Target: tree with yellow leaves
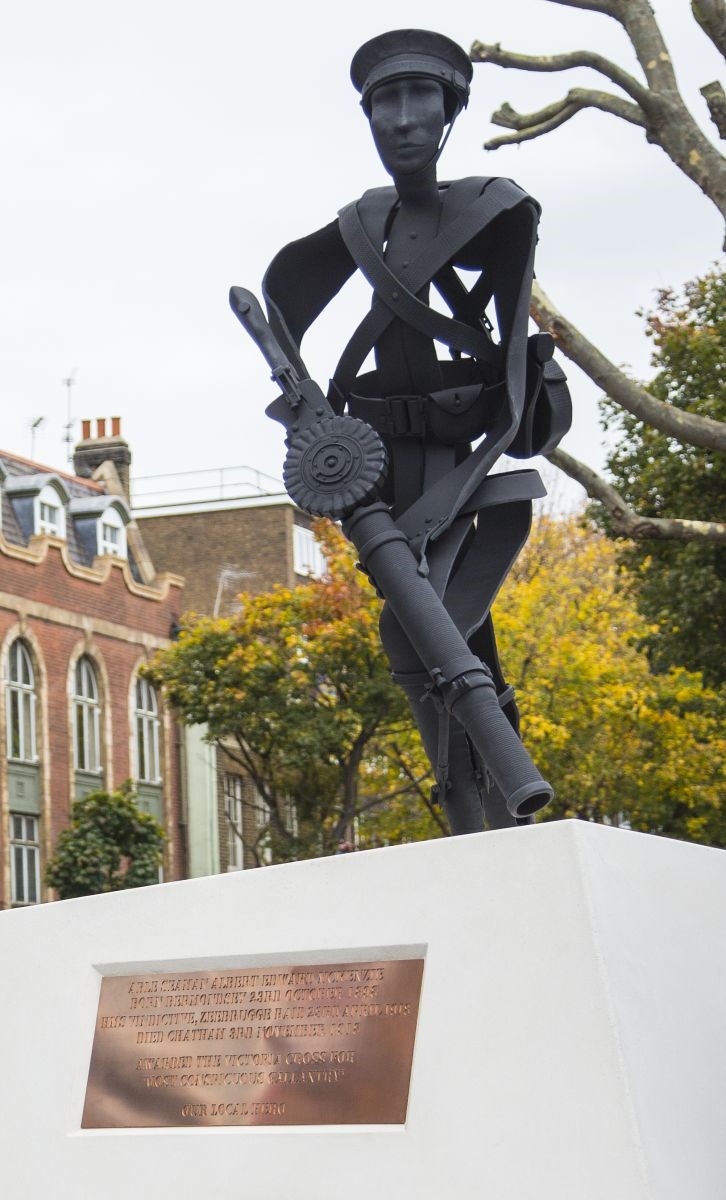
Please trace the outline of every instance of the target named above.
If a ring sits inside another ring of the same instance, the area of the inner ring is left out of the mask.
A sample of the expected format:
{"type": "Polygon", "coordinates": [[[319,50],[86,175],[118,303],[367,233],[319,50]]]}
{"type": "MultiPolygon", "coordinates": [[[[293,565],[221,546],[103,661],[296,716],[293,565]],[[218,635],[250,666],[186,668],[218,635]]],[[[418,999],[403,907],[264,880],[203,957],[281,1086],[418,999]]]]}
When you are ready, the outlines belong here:
{"type": "Polygon", "coordinates": [[[726,845],[726,810],[723,786],[726,743],[722,730],[723,703],[717,694],[703,687],[700,675],[676,668],[654,673],[641,646],[653,631],[637,611],[631,578],[617,565],[618,548],[578,519],[559,520],[540,518],[496,605],[495,617],[509,678],[517,690],[524,737],[544,775],[553,781],[557,797],[542,815],[543,820],[574,816],[711,844],[726,845]]]}
{"type": "MultiPolygon", "coordinates": [[[[270,817],[247,847],[255,854],[264,845],[276,862],[331,853],[356,830],[362,847],[435,837],[447,833],[444,817],[430,802],[430,770],[401,691],[392,682],[376,629],[381,605],[367,579],[354,569],[352,551],[336,527],[321,521],[317,529],[328,563],[328,576],[300,587],[243,597],[241,611],[228,619],[187,619],[177,642],[157,656],[152,673],[186,723],[203,723],[253,781],[270,817]]],[[[637,611],[629,575],[618,566],[616,546],[581,519],[540,518],[496,605],[494,615],[505,669],[517,692],[525,741],[557,795],[540,819],[578,817],[718,845],[726,845],[722,788],[725,739],[718,723],[724,712],[718,696],[702,686],[701,676],[678,668],[655,674],[641,645],[652,631],[637,611]]]]}

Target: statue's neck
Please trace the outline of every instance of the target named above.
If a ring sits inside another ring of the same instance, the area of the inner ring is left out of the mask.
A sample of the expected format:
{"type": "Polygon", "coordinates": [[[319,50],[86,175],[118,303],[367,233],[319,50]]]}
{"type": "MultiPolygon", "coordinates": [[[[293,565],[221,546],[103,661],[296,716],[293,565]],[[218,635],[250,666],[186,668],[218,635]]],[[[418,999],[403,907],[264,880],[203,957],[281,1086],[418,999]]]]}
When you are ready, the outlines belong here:
{"type": "Polygon", "coordinates": [[[394,184],[403,208],[408,209],[428,209],[439,204],[439,195],[435,164],[432,163],[427,169],[414,175],[401,175],[394,179],[394,184]]]}

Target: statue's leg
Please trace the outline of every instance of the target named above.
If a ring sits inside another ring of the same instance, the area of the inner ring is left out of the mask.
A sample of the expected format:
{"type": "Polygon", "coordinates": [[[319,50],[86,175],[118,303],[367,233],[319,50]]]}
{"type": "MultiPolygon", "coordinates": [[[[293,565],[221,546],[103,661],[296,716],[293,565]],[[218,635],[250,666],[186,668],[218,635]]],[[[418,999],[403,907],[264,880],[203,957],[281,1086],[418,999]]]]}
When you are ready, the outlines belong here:
{"type": "MultiPolygon", "coordinates": [[[[501,707],[511,726],[519,737],[519,714],[515,700],[514,689],[506,683],[499,658],[491,614],[487,613],[485,620],[470,639],[469,643],[474,652],[485,662],[492,673],[501,707]]],[[[533,823],[533,816],[513,818],[507,809],[505,799],[495,781],[488,775],[486,788],[484,794],[484,809],[488,828],[493,829],[533,823]]]]}
{"type": "MultiPolygon", "coordinates": [[[[381,638],[396,679],[406,694],[426,752],[437,778],[440,799],[452,832],[456,834],[480,831],[485,828],[501,829],[531,822],[532,818],[516,818],[508,811],[505,798],[457,720],[449,720],[426,691],[431,679],[416,658],[411,646],[389,605],[385,605],[381,617],[381,638]]],[[[488,614],[472,639],[472,648],[491,671],[505,715],[517,734],[520,730],[513,690],[505,683],[499,660],[491,618],[488,614]]]]}
{"type": "Polygon", "coordinates": [[[436,705],[427,687],[430,683],[430,677],[416,657],[405,634],[390,607],[387,603],[381,614],[381,638],[395,678],[406,694],[427,755],[434,771],[439,791],[439,798],[453,834],[479,832],[484,829],[484,812],[482,804],[482,776],[465,731],[458,721],[449,719],[449,714],[436,705]]]}
{"type": "Polygon", "coordinates": [[[424,664],[439,698],[454,719],[458,720],[481,755],[505,796],[509,810],[517,816],[533,813],[552,798],[552,790],[538,771],[499,706],[491,673],[470,650],[465,637],[427,578],[406,537],[396,526],[386,505],[377,503],[358,510],[344,524],[344,532],[355,543],[362,563],[388,601],[416,658],[406,669],[424,664]]]}
{"type": "Polygon", "coordinates": [[[481,831],[485,828],[496,829],[511,827],[523,822],[513,817],[508,811],[504,797],[477,755],[461,725],[456,720],[450,721],[435,706],[431,698],[426,696],[427,673],[406,677],[394,671],[397,681],[406,694],[427,755],[439,780],[439,798],[453,834],[462,834],[481,831]],[[440,778],[439,763],[445,766],[445,781],[440,778]],[[442,719],[446,742],[442,748],[442,719]]]}
{"type": "Polygon", "coordinates": [[[476,770],[466,733],[458,722],[448,720],[448,715],[438,711],[430,697],[426,697],[425,683],[428,678],[425,672],[405,677],[394,671],[394,676],[405,691],[427,755],[437,776],[438,796],[453,835],[483,831],[484,827],[484,814],[482,805],[481,778],[476,770]],[[442,746],[442,727],[445,740],[442,746]]]}

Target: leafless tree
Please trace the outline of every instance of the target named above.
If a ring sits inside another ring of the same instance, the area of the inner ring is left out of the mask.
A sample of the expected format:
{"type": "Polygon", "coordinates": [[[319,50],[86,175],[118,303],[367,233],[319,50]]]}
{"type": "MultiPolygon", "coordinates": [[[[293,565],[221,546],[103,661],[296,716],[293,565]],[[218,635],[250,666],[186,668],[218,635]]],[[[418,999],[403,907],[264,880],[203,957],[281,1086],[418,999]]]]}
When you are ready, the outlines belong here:
{"type": "MultiPolygon", "coordinates": [[[[499,44],[474,43],[471,48],[471,61],[528,71],[555,73],[588,66],[620,91],[573,87],[563,98],[533,113],[521,114],[506,102],[492,115],[492,122],[513,132],[484,143],[487,150],[544,136],[586,108],[595,108],[642,128],[649,142],[659,145],[674,163],[715,204],[726,221],[726,159],[707,138],[688,109],[679,90],[668,49],[648,0],[545,0],[564,6],[602,14],[618,22],[628,35],[642,71],[641,80],[598,53],[585,49],[557,55],[525,55],[503,49],[499,44]]],[[[631,414],[683,443],[722,453],[726,448],[726,424],[661,402],[621,371],[560,312],[538,283],[534,284],[531,315],[541,329],[552,333],[560,349],[586,373],[604,393],[631,414]]],[[[562,450],[555,450],[549,460],[583,485],[591,498],[600,501],[610,513],[615,531],[634,538],[726,541],[726,524],[672,518],[646,519],[633,512],[606,479],[562,450]]],[[[693,17],[722,54],[726,56],[726,6],[723,0],[692,0],[693,17]]],[[[726,137],[726,93],[717,80],[700,88],[720,137],[726,137]]]]}

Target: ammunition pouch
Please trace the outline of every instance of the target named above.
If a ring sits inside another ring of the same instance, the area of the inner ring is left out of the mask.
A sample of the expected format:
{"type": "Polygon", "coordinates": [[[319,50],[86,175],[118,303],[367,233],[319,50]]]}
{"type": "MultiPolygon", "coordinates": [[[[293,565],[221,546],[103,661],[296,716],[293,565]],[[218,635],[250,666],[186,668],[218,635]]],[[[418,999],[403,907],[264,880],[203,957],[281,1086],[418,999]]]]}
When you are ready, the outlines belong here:
{"type": "Polygon", "coordinates": [[[527,341],[527,374],[524,409],[516,435],[505,451],[510,457],[524,459],[546,454],[555,448],[570,428],[572,420],[572,403],[564,371],[553,358],[554,342],[549,334],[534,334],[527,341]]]}

